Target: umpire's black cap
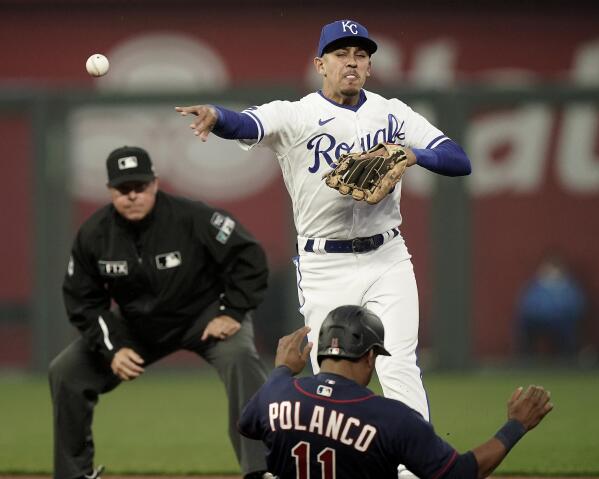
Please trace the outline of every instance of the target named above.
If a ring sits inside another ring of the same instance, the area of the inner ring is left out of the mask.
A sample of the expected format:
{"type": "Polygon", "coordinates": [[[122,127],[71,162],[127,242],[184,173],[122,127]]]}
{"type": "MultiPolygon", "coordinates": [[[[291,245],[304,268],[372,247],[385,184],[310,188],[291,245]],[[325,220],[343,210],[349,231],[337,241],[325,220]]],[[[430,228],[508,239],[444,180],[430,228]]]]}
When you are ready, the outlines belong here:
{"type": "Polygon", "coordinates": [[[374,349],[377,354],[388,356],[392,355],[384,348],[384,327],[379,317],[368,309],[354,305],[346,305],[335,308],[327,315],[320,329],[318,343],[317,358],[319,365],[324,358],[329,357],[348,359],[357,359],[367,353],[370,349],[374,349]]]}
{"type": "Polygon", "coordinates": [[[108,186],[115,187],[128,182],[149,182],[155,178],[153,167],[149,154],[143,149],[139,147],[127,146],[123,146],[112,151],[109,155],[106,161],[108,180],[108,186]]]}

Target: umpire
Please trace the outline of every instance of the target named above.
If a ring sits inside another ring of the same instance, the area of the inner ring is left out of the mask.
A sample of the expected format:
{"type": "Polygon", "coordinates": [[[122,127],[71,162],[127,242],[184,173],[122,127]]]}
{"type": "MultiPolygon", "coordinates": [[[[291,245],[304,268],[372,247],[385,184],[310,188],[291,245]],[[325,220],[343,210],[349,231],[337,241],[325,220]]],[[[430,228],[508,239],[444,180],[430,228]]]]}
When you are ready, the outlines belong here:
{"type": "Polygon", "coordinates": [[[138,378],[149,365],[177,350],[194,351],[215,367],[225,386],[229,404],[229,435],[245,478],[260,478],[265,469],[264,450],[260,442],[240,437],[236,427],[242,407],[265,381],[266,373],[255,348],[251,313],[262,301],[267,285],[268,271],[264,251],[254,238],[227,213],[203,204],[161,192],[148,153],[141,148],[124,146],[111,152],[107,159],[108,183],[112,203],[98,210],[82,225],[75,239],[63,286],[64,301],[69,319],[82,334],[52,361],[49,372],[54,422],[54,479],[70,479],[99,476],[99,469],[93,469],[94,447],[91,428],[94,408],[99,395],[114,390],[121,382],[138,378]]]}

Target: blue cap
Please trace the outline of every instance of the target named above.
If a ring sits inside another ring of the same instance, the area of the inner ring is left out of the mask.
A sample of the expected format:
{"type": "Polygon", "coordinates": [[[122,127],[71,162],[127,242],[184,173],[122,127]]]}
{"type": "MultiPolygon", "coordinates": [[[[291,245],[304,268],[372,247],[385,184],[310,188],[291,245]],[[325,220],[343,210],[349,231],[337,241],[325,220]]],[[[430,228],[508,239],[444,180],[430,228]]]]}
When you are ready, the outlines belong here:
{"type": "Polygon", "coordinates": [[[332,43],[345,38],[355,38],[360,40],[360,42],[371,56],[377,49],[377,44],[369,38],[368,31],[364,26],[352,20],[339,20],[332,23],[325,25],[322,29],[318,49],[318,56],[322,57],[324,50],[332,43]]]}

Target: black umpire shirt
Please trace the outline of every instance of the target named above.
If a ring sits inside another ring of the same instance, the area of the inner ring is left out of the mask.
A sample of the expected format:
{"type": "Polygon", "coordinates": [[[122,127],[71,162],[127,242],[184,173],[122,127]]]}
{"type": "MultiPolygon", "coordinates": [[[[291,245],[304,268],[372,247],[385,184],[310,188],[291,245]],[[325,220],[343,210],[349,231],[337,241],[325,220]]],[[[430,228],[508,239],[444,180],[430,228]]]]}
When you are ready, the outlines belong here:
{"type": "Polygon", "coordinates": [[[152,211],[141,222],[131,222],[122,217],[110,203],[96,212],[81,226],[75,239],[63,286],[64,301],[69,319],[81,332],[90,349],[97,351],[110,360],[119,349],[127,345],[131,332],[142,335],[146,341],[161,342],[190,325],[210,304],[220,301],[219,314],[228,315],[241,322],[248,311],[256,308],[262,300],[266,289],[268,272],[264,251],[254,238],[226,212],[216,210],[201,202],[195,202],[159,191],[152,211]],[[112,301],[118,305],[119,315],[113,312],[112,301]]]}

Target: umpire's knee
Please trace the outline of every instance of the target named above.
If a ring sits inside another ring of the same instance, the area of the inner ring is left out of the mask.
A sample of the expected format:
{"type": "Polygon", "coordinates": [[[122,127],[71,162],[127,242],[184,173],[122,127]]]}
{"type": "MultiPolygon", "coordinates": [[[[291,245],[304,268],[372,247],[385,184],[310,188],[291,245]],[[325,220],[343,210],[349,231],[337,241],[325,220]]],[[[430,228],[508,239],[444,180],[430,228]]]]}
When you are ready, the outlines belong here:
{"type": "Polygon", "coordinates": [[[220,360],[229,365],[242,365],[260,358],[253,342],[243,341],[237,341],[233,338],[228,339],[220,342],[219,347],[220,351],[220,360]]]}
{"type": "Polygon", "coordinates": [[[71,363],[68,359],[68,357],[66,354],[66,350],[64,350],[56,356],[51,362],[48,369],[48,376],[51,388],[53,389],[64,382],[68,382],[70,368],[71,363]]]}
{"type": "Polygon", "coordinates": [[[51,361],[48,372],[50,385],[55,392],[61,389],[77,390],[79,392],[83,390],[96,391],[104,391],[115,386],[118,382],[118,378],[111,374],[110,369],[96,363],[100,358],[93,357],[80,338],[68,346],[51,361]]]}
{"type": "Polygon", "coordinates": [[[216,356],[216,361],[221,368],[246,369],[252,369],[261,365],[261,360],[254,343],[253,330],[250,323],[244,325],[237,333],[224,341],[220,341],[215,350],[216,356]]]}

